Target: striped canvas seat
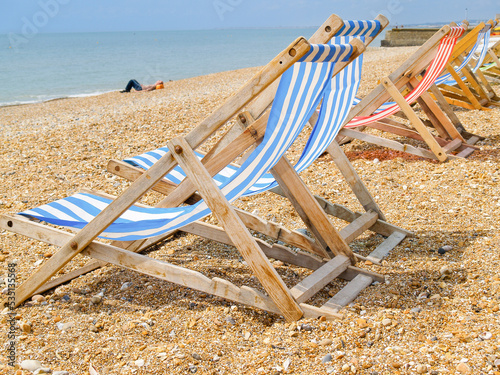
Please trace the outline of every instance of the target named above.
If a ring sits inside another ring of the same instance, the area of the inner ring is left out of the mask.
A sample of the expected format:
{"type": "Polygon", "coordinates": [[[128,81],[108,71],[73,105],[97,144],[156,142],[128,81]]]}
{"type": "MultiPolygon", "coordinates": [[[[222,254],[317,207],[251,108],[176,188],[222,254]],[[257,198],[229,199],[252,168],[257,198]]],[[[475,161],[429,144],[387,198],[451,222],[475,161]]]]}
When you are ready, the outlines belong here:
{"type": "MultiPolygon", "coordinates": [[[[486,24],[484,28],[478,34],[476,42],[461,64],[452,68],[456,71],[459,75],[462,70],[465,67],[470,63],[474,63],[471,68],[472,72],[476,72],[481,66],[488,50],[489,41],[490,37],[491,24],[486,24]]],[[[452,77],[450,73],[446,73],[439,77],[435,82],[436,85],[443,84],[452,86],[458,84],[452,77]]],[[[467,77],[461,77],[463,81],[467,77]]]]}
{"type": "MultiPolygon", "coordinates": [[[[452,27],[451,32],[442,39],[440,43],[435,56],[433,60],[419,84],[409,93],[405,97],[406,102],[410,104],[414,103],[417,99],[433,85],[445,67],[450,57],[457,40],[465,31],[463,27],[452,27]]],[[[349,123],[344,126],[347,128],[352,128],[366,125],[385,118],[398,112],[400,108],[398,104],[394,102],[390,102],[384,104],[370,116],[354,117],[349,123]]]]}
{"type": "MultiPolygon", "coordinates": [[[[324,96],[326,91],[333,91],[331,79],[336,61],[348,61],[353,51],[350,44],[330,45],[312,45],[310,52],[283,74],[271,110],[264,138],[243,164],[230,177],[218,184],[227,201],[232,202],[250,189],[267,172],[274,166],[292,144],[299,134],[324,96]]],[[[211,213],[207,205],[203,200],[194,205],[171,208],[148,208],[133,206],[102,232],[100,237],[109,239],[129,241],[156,236],[180,228],[211,213]]],[[[31,210],[25,211],[20,214],[58,225],[81,229],[100,213],[112,201],[108,199],[90,194],[80,193],[31,210]]],[[[342,96],[345,90],[341,87],[336,88],[336,94],[342,96]]]]}
{"type": "MultiPolygon", "coordinates": [[[[492,26],[488,23],[479,34],[476,42],[473,47],[460,66],[455,66],[454,70],[458,73],[468,64],[472,61],[476,61],[476,62],[472,70],[474,72],[481,66],[488,49],[487,47],[490,35],[489,31],[492,26]]],[[[455,85],[456,81],[452,78],[450,73],[439,76],[435,81],[434,84],[438,85],[440,84],[455,85]]],[[[374,113],[377,114],[390,108],[397,104],[394,102],[386,102],[379,107],[374,113]]],[[[357,105],[362,99],[357,97],[353,100],[353,105],[357,105]]],[[[465,81],[465,76],[461,78],[465,81]]]]}
{"type": "MultiPolygon", "coordinates": [[[[340,72],[334,76],[327,86],[319,113],[319,118],[315,125],[299,160],[295,166],[296,172],[301,172],[311,165],[325,150],[328,145],[335,139],[348,113],[360,83],[363,53],[340,72]]],[[[378,34],[381,27],[380,20],[347,20],[331,41],[332,45],[349,43],[353,38],[358,37],[362,40],[366,37],[372,37],[378,34]]],[[[134,166],[147,170],[169,151],[167,147],[163,147],[134,157],[123,160],[134,166]]],[[[251,195],[263,192],[277,186],[275,179],[270,173],[266,173],[242,195],[251,195]]],[[[228,165],[213,178],[219,186],[221,185],[237,172],[238,166],[228,165]]],[[[177,185],[186,177],[184,172],[179,166],[164,177],[177,185]]],[[[197,156],[201,159],[203,155],[198,152],[197,156]]]]}

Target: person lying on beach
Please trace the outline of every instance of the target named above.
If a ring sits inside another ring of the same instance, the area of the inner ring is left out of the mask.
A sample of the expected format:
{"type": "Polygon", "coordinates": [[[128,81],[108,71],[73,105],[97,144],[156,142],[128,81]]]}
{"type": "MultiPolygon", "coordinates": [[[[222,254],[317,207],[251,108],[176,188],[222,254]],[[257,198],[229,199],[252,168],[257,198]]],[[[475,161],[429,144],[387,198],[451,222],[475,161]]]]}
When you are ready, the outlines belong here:
{"type": "Polygon", "coordinates": [[[141,85],[137,80],[133,79],[127,83],[125,90],[120,91],[121,93],[130,92],[132,88],[137,91],[151,91],[157,89],[162,89],[164,88],[163,83],[164,82],[160,80],[155,83],[156,84],[150,85],[141,85]]]}

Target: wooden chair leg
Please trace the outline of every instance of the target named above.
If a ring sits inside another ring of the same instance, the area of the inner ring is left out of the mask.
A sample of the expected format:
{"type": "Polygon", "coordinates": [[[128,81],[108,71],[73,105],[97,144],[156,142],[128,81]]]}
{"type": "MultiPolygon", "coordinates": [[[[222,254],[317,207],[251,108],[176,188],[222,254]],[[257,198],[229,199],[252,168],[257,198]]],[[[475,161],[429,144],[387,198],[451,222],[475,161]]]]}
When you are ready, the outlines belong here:
{"type": "Polygon", "coordinates": [[[306,225],[318,241],[326,249],[330,250],[335,255],[344,255],[351,259],[352,263],[356,263],[356,259],[352,251],[336,229],[332,225],[327,216],[288,160],[283,156],[274,167],[271,172],[284,193],[306,225]]]}
{"type": "Polygon", "coordinates": [[[394,84],[389,78],[385,78],[382,83],[386,89],[397,103],[411,122],[414,127],[418,131],[429,147],[435,155],[440,161],[444,161],[447,159],[447,155],[434,138],[429,132],[425,126],[415,113],[411,107],[406,101],[394,84]]]}
{"type": "Polygon", "coordinates": [[[303,313],[283,281],[248,231],[238,216],[196,156],[185,140],[180,137],[169,141],[168,146],[180,166],[195,185],[209,207],[215,215],[258,279],[287,320],[294,321],[302,317],[303,313]]]}

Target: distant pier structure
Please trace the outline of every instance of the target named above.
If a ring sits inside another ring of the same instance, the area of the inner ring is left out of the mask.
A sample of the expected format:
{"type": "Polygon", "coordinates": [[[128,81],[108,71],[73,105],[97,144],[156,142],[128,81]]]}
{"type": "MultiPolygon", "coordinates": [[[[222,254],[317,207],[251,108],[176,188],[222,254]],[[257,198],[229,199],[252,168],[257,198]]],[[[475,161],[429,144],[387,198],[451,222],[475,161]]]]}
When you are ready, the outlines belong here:
{"type": "Polygon", "coordinates": [[[394,28],[387,31],[385,35],[385,39],[381,41],[381,47],[391,47],[414,46],[420,46],[426,41],[435,33],[440,29],[438,28],[394,28]]]}

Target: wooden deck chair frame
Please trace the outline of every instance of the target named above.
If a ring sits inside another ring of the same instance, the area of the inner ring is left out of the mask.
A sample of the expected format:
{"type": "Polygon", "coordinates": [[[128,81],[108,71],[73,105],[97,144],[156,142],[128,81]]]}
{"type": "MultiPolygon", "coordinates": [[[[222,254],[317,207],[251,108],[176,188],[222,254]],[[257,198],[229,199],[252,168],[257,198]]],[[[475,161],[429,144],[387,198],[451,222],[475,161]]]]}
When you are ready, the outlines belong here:
{"type": "Polygon", "coordinates": [[[482,22],[469,32],[458,42],[446,67],[447,72],[451,74],[456,83],[455,85],[443,84],[437,85],[448,103],[468,109],[488,110],[492,107],[500,106],[500,99],[497,95],[480,69],[473,71],[469,63],[464,66],[461,71],[457,72],[455,66],[460,66],[476,42],[480,32],[488,25],[491,31],[496,23],[490,19],[487,23],[482,22]]]}
{"type": "MultiPolygon", "coordinates": [[[[297,201],[307,200],[317,204],[312,208],[303,206],[322,248],[323,258],[333,258],[296,286],[289,290],[274,269],[235,211],[218,189],[207,170],[194,154],[196,148],[261,92],[310,49],[309,44],[305,39],[300,38],[274,59],[215,112],[203,121],[185,137],[172,140],[168,145],[171,151],[157,162],[154,166],[132,183],[129,188],[75,235],[13,216],[3,215],[0,219],[0,227],[60,246],[59,250],[22,284],[16,289],[15,300],[10,306],[17,306],[28,298],[79,253],[104,261],[229,299],[281,314],[289,321],[297,320],[303,316],[310,317],[323,315],[329,318],[339,317],[333,308],[336,301],[329,301],[319,309],[303,303],[334,278],[349,271],[348,267],[355,263],[356,259],[344,240],[332,226],[321,207],[316,202],[291,166],[283,159],[274,167],[281,179],[283,189],[301,194],[297,201]],[[155,185],[177,164],[183,168],[197,191],[201,194],[220,222],[231,241],[238,249],[270,297],[246,287],[239,288],[224,280],[208,278],[198,273],[160,261],[117,247],[117,243],[107,245],[94,240],[100,233],[155,185]],[[286,177],[279,171],[287,171],[286,177]]],[[[367,276],[365,271],[352,279],[360,291],[381,276],[375,275],[367,276]]],[[[254,141],[254,134],[247,130],[237,140],[254,141]]],[[[231,143],[223,149],[228,153],[234,152],[232,158],[240,154],[231,143]]],[[[339,28],[342,24],[340,18],[331,16],[329,20],[336,23],[339,28]]],[[[346,296],[342,291],[336,300],[345,300],[346,296]]],[[[260,122],[266,122],[266,116],[262,116],[260,122]]],[[[357,47],[363,49],[363,45],[360,41],[357,47]]],[[[332,31],[330,25],[325,31],[332,31]]]]}
{"type": "Polygon", "coordinates": [[[489,48],[484,60],[481,70],[484,76],[488,79],[496,83],[500,83],[500,39],[493,46],[489,48]]]}
{"type": "MultiPolygon", "coordinates": [[[[366,258],[356,255],[358,258],[380,264],[384,257],[407,236],[414,234],[386,222],[383,214],[339,146],[335,147],[331,145],[330,150],[334,161],[367,213],[353,212],[343,206],[332,203],[318,196],[314,197],[326,213],[341,219],[351,224],[344,228],[340,234],[348,244],[364,232],[367,228],[388,238],[384,241],[366,258]]],[[[280,241],[317,253],[316,246],[312,240],[298,236],[275,223],[269,222],[250,214],[237,210],[240,217],[248,228],[266,235],[280,241]]],[[[248,107],[246,112],[240,114],[236,124],[213,150],[222,147],[232,141],[255,121],[253,116],[260,117],[272,101],[276,87],[270,87],[252,103],[248,107]]],[[[285,248],[278,245],[270,246],[265,243],[259,243],[266,255],[296,265],[312,269],[317,269],[321,263],[300,251],[292,254],[285,248]]],[[[183,229],[184,231],[227,244],[232,244],[228,236],[221,229],[202,223],[195,223],[183,229]]],[[[111,160],[108,164],[108,171],[132,181],[142,175],[144,171],[121,161],[111,160]]],[[[100,262],[92,262],[82,268],[69,273],[48,283],[45,288],[49,289],[80,275],[101,266],[100,262]]],[[[162,180],[153,189],[166,195],[171,194],[175,186],[167,180],[162,180]]],[[[169,205],[175,205],[185,199],[186,203],[192,203],[201,197],[195,193],[192,197],[184,194],[184,198],[175,200],[170,196],[169,205]]],[[[154,238],[145,242],[139,247],[132,247],[124,244],[128,249],[139,252],[164,238],[154,238]]],[[[316,33],[310,40],[311,43],[324,41],[324,35],[316,33]]],[[[380,32],[389,22],[383,15],[376,18],[381,24],[380,32]]],[[[365,42],[369,44],[376,36],[368,38],[365,42]]],[[[314,123],[318,117],[316,113],[310,121],[314,123]]],[[[278,188],[274,191],[283,195],[282,189],[278,188]]]]}
{"type": "Polygon", "coordinates": [[[444,161],[449,158],[466,157],[479,147],[473,145],[481,138],[465,131],[464,127],[434,85],[429,89],[436,94],[438,104],[426,91],[416,100],[429,120],[421,119],[406,101],[401,92],[407,90],[412,90],[419,82],[419,78],[431,63],[435,56],[440,42],[451,30],[451,26],[445,25],[437,32],[397,69],[387,77],[383,78],[381,83],[357,104],[351,111],[345,123],[348,125],[350,121],[356,117],[369,116],[382,105],[391,99],[399,105],[402,110],[395,115],[409,120],[411,127],[393,118],[388,118],[368,124],[367,127],[373,128],[399,136],[424,142],[429,148],[419,147],[363,132],[364,126],[357,128],[343,128],[339,133],[337,140],[341,145],[352,139],[356,139],[366,142],[427,158],[444,161]],[[429,129],[434,129],[439,135],[433,135],[429,129]]]}

